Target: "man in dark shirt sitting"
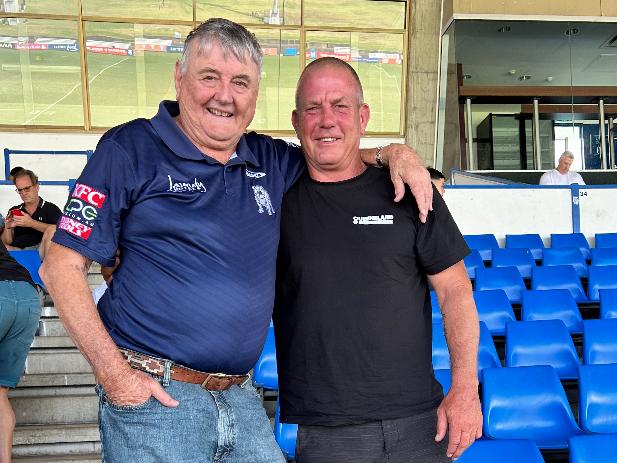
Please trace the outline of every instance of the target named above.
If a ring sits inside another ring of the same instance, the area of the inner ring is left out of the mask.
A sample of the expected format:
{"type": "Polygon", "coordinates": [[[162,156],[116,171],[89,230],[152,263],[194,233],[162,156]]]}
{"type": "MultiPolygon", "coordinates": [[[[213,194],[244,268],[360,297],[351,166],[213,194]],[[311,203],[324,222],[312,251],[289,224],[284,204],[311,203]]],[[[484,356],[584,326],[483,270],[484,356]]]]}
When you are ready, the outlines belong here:
{"type": "Polygon", "coordinates": [[[477,358],[479,323],[463,259],[469,251],[440,194],[433,194],[433,209],[424,224],[418,220],[418,205],[409,194],[399,204],[391,201],[393,191],[386,171],[365,167],[359,155],[359,142],[369,120],[369,108],[363,101],[361,84],[351,65],[334,58],[321,58],[307,65],[299,80],[292,121],[302,145],[308,170],[285,195],[282,208],[274,318],[282,422],[299,423],[296,457],[299,463],[408,463],[442,463],[458,457],[482,432],[482,418],[478,393],[477,358]],[[431,311],[428,283],[437,291],[451,358],[452,385],[445,398],[431,366],[431,311]]]}
{"type": "Polygon", "coordinates": [[[22,204],[11,207],[5,220],[5,228],[2,234],[2,241],[8,250],[23,249],[38,249],[42,261],[43,260],[56,227],[55,226],[62,213],[56,205],[42,199],[39,195],[39,187],[38,178],[32,171],[24,169],[15,173],[13,181],[19,194],[23,200],[22,204]]]}

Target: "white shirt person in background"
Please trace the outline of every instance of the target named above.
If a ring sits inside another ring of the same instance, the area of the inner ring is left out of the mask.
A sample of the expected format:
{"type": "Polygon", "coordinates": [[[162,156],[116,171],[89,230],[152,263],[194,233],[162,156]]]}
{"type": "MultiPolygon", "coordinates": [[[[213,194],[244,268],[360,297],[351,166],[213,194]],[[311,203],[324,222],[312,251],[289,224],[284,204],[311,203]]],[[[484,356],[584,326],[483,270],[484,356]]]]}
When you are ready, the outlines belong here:
{"type": "Polygon", "coordinates": [[[576,183],[581,185],[585,185],[585,183],[581,176],[576,172],[571,172],[570,169],[574,159],[573,153],[569,151],[564,151],[560,157],[556,168],[545,173],[541,177],[539,183],[541,185],[568,185],[576,183]]]}

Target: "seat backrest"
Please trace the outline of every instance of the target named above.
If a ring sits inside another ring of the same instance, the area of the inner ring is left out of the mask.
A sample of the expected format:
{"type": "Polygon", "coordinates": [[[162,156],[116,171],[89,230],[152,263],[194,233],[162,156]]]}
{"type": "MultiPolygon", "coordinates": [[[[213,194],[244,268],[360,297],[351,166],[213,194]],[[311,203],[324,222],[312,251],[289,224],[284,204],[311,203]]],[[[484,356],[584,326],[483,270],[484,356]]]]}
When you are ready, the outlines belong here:
{"type": "Polygon", "coordinates": [[[599,289],[600,307],[600,318],[617,318],[617,289],[599,289]]]}
{"type": "Polygon", "coordinates": [[[503,289],[511,303],[521,303],[522,293],[526,288],[523,279],[518,270],[514,267],[501,267],[495,268],[476,269],[475,290],[484,290],[503,289]]]}
{"type": "Polygon", "coordinates": [[[587,263],[579,248],[575,247],[565,247],[561,248],[547,248],[543,250],[543,260],[542,265],[545,266],[568,265],[573,266],[580,277],[587,277],[588,273],[587,263]]]}
{"type": "Polygon", "coordinates": [[[261,354],[253,370],[253,380],[256,387],[261,387],[267,389],[278,390],[278,379],[276,353],[274,331],[274,326],[269,326],[268,333],[261,354]]]}
{"type": "Polygon", "coordinates": [[[541,453],[535,443],[530,440],[521,440],[500,439],[496,440],[477,440],[469,447],[464,452],[457,461],[457,463],[492,463],[496,462],[503,463],[545,463],[541,453]]]}
{"type": "Polygon", "coordinates": [[[531,286],[533,290],[566,289],[572,294],[576,302],[586,302],[587,298],[584,291],[579,277],[576,271],[572,266],[566,265],[559,265],[555,266],[539,266],[532,269],[532,279],[531,286]]]}
{"type": "Polygon", "coordinates": [[[534,441],[539,448],[553,449],[566,448],[568,438],[581,433],[575,421],[563,388],[554,369],[548,366],[535,366],[531,367],[485,369],[483,373],[482,404],[484,422],[483,431],[486,436],[495,439],[528,439],[534,441]]]}
{"type": "Polygon", "coordinates": [[[464,235],[464,238],[469,248],[478,250],[480,255],[484,261],[491,261],[492,257],[492,249],[499,248],[498,242],[493,234],[478,234],[476,235],[464,235]]]}
{"type": "Polygon", "coordinates": [[[599,290],[604,289],[617,289],[617,265],[597,266],[589,266],[588,293],[590,301],[599,301],[599,290]]]}
{"type": "Polygon", "coordinates": [[[439,382],[442,387],[444,396],[448,393],[451,385],[451,369],[439,369],[434,371],[435,379],[439,382]]]}
{"type": "Polygon", "coordinates": [[[617,248],[617,233],[595,233],[595,248],[617,248]]]}
{"type": "Polygon", "coordinates": [[[434,370],[450,369],[450,358],[442,322],[432,323],[432,362],[434,370]]]}
{"type": "Polygon", "coordinates": [[[539,234],[505,234],[505,248],[524,248],[529,249],[532,255],[535,260],[542,260],[542,251],[545,247],[542,239],[539,234]]]}
{"type": "Polygon", "coordinates": [[[508,248],[504,249],[494,249],[492,256],[492,267],[508,267],[512,266],[517,268],[523,278],[531,278],[531,269],[536,266],[535,260],[528,249],[516,248],[508,248]]]}
{"type": "MultiPolygon", "coordinates": [[[[484,323],[480,322],[480,331],[478,351],[478,374],[480,379],[480,372],[485,368],[502,367],[490,333],[484,323]]],[[[434,370],[450,370],[450,357],[442,323],[432,323],[432,361],[434,370]]]]}
{"type": "Polygon", "coordinates": [[[473,296],[476,304],[479,320],[485,323],[489,331],[493,335],[505,335],[505,328],[506,322],[516,320],[511,304],[505,292],[501,289],[492,290],[474,291],[473,296]]]}
{"type": "Polygon", "coordinates": [[[591,251],[591,265],[596,266],[617,265],[617,248],[592,248],[591,251]]]}
{"type": "Polygon", "coordinates": [[[582,317],[575,300],[567,289],[555,289],[553,290],[531,290],[523,293],[522,304],[522,317],[522,321],[548,320],[562,320],[570,333],[582,333],[582,317]]]}
{"type": "Polygon", "coordinates": [[[611,434],[595,434],[593,435],[586,435],[574,436],[569,439],[569,463],[615,463],[615,450],[617,447],[617,435],[611,434]]]}
{"type": "Polygon", "coordinates": [[[279,402],[277,401],[276,405],[274,427],[274,433],[275,439],[286,458],[291,460],[295,460],[295,453],[297,436],[298,424],[280,423],[280,413],[279,402]]]}
{"type": "Polygon", "coordinates": [[[506,345],[505,362],[506,366],[513,367],[540,365],[548,365],[554,368],[560,379],[576,379],[578,372],[579,358],[570,334],[561,320],[539,320],[532,321],[509,322],[506,326],[506,345]]]}
{"type": "Polygon", "coordinates": [[[484,262],[477,249],[472,249],[470,254],[464,258],[464,263],[470,280],[475,280],[475,272],[477,268],[484,268],[484,262]]]}
{"type": "Polygon", "coordinates": [[[581,365],[579,373],[579,419],[580,427],[587,432],[602,433],[617,433],[617,390],[615,386],[617,378],[617,364],[607,364],[603,365],[581,365]]]}
{"type": "Polygon", "coordinates": [[[566,233],[564,234],[551,234],[551,248],[568,247],[578,247],[581,251],[586,260],[590,258],[590,247],[588,241],[582,233],[566,233]]]}
{"type": "Polygon", "coordinates": [[[433,323],[437,322],[441,322],[442,318],[442,316],[437,296],[435,291],[434,290],[430,290],[431,305],[432,313],[432,321],[433,323]]]}
{"type": "Polygon", "coordinates": [[[45,287],[39,275],[39,271],[41,264],[40,256],[37,250],[12,250],[8,252],[17,262],[28,270],[32,279],[34,283],[44,288],[45,287]]]}
{"type": "Polygon", "coordinates": [[[583,364],[602,364],[617,363],[617,318],[613,319],[592,319],[583,321],[583,364]]]}

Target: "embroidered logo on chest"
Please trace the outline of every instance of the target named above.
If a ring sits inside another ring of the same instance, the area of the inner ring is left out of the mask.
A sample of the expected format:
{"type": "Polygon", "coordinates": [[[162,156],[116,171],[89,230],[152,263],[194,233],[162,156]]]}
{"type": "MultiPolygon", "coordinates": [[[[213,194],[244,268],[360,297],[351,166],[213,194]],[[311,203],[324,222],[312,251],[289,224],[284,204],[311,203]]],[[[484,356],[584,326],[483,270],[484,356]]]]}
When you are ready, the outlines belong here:
{"type": "Polygon", "coordinates": [[[360,225],[390,225],[394,224],[394,216],[390,214],[383,214],[376,216],[362,216],[364,217],[356,216],[353,217],[353,224],[360,225]]]}
{"type": "Polygon", "coordinates": [[[195,177],[193,183],[183,182],[173,182],[171,175],[168,175],[169,187],[167,191],[174,192],[205,193],[207,190],[204,184],[200,181],[198,181],[195,177]]]}
{"type": "Polygon", "coordinates": [[[246,169],[246,176],[250,178],[262,178],[266,176],[266,173],[262,172],[257,172],[246,169]]]}
{"type": "Polygon", "coordinates": [[[273,208],[269,194],[264,187],[260,186],[252,186],[256,203],[258,207],[258,211],[260,214],[265,213],[269,215],[275,214],[274,208],[273,208]]]}

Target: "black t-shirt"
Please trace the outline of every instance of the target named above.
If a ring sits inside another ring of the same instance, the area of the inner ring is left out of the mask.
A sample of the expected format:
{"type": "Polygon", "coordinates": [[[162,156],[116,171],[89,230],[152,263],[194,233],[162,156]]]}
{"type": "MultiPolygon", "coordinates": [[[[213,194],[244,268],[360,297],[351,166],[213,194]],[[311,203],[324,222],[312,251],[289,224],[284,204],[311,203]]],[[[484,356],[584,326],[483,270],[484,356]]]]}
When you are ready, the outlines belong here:
{"type": "Polygon", "coordinates": [[[34,287],[35,285],[27,269],[20,265],[8,252],[4,244],[0,240],[0,281],[25,281],[29,283],[34,287]]]}
{"type": "MultiPolygon", "coordinates": [[[[37,245],[42,241],[43,233],[33,228],[27,227],[15,227],[13,241],[10,245],[20,248],[24,248],[37,245]]],[[[48,224],[56,224],[62,214],[61,210],[53,203],[45,201],[40,198],[38,207],[31,217],[36,220],[48,224]]],[[[25,204],[23,204],[11,208],[9,212],[16,209],[20,210],[25,214],[29,214],[26,210],[25,204]]]]}
{"type": "Polygon", "coordinates": [[[427,275],[441,272],[464,258],[469,251],[441,196],[434,190],[433,209],[425,225],[419,222],[417,204],[408,190],[402,203],[393,203],[394,191],[387,171],[369,167],[362,175],[348,181],[333,183],[316,183],[305,174],[285,196],[281,213],[281,233],[277,265],[277,283],[274,316],[282,420],[301,424],[342,425],[410,416],[434,408],[443,397],[441,387],[434,378],[431,360],[431,311],[427,275]]]}

